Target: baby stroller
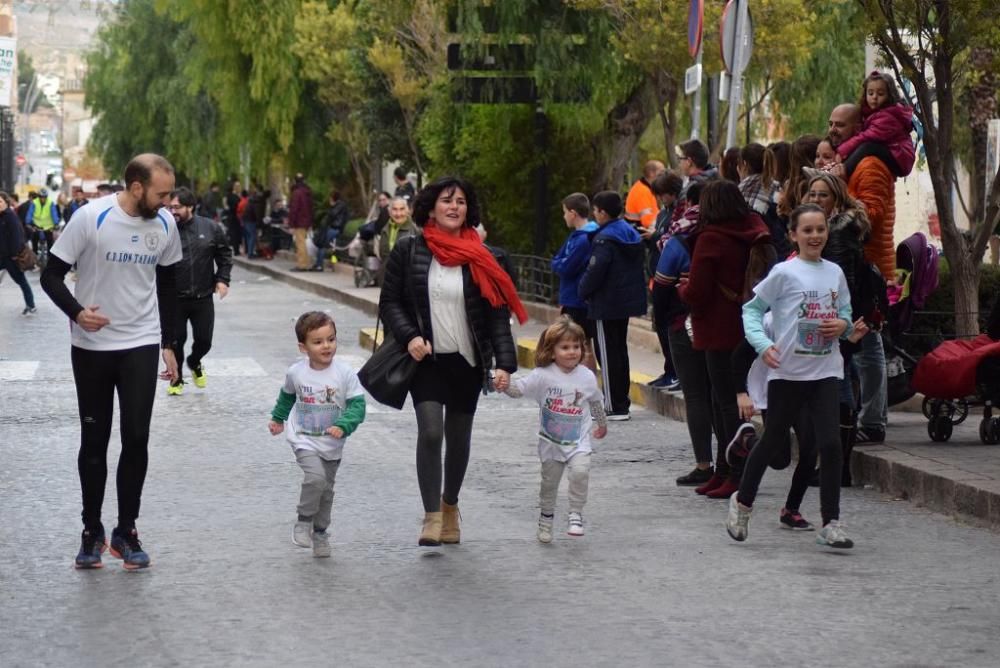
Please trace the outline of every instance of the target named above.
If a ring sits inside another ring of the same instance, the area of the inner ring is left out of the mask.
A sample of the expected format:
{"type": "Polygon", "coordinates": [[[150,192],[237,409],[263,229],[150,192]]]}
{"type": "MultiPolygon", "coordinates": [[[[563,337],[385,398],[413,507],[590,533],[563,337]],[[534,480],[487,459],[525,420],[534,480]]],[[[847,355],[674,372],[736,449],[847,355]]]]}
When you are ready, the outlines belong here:
{"type": "Polygon", "coordinates": [[[354,282],[356,287],[368,287],[379,286],[381,277],[381,260],[378,255],[378,236],[375,232],[374,224],[370,222],[362,225],[352,241],[348,245],[347,250],[354,263],[354,282]]]}
{"type": "Polygon", "coordinates": [[[913,374],[918,362],[917,358],[905,349],[903,343],[913,324],[916,314],[926,306],[927,300],[938,286],[938,251],[921,232],[916,232],[897,246],[896,253],[897,276],[896,285],[886,290],[889,301],[887,327],[882,331],[885,351],[888,403],[891,407],[911,398],[916,392],[911,383],[913,374]]]}

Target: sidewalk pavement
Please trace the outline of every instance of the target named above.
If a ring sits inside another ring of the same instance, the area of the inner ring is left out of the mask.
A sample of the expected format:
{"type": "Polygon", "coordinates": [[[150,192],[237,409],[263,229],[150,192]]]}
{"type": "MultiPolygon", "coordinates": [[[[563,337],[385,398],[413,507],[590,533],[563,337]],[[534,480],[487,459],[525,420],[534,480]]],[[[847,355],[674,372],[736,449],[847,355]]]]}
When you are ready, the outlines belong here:
{"type": "MultiPolygon", "coordinates": [[[[852,471],[855,483],[873,487],[896,498],[906,499],[928,508],[979,525],[1000,531],[1000,446],[983,445],[978,438],[980,411],[971,408],[969,420],[955,427],[951,440],[946,443],[933,443],[927,433],[927,420],[915,408],[920,402],[911,400],[904,410],[891,410],[886,443],[878,445],[857,446],[852,457],[852,471]]],[[[239,266],[357,309],[371,316],[373,325],[360,333],[360,346],[370,348],[373,344],[379,291],[376,287],[358,288],[354,286],[353,267],[343,262],[337,263],[332,271],[292,273],[294,262],[287,253],[280,253],[272,260],[249,260],[244,257],[233,258],[239,266]]],[[[629,331],[631,378],[630,396],[633,402],[675,420],[685,420],[683,395],[649,387],[647,383],[662,373],[663,359],[648,320],[634,318],[629,331]]],[[[528,304],[531,319],[523,327],[515,323],[513,329],[518,346],[519,364],[525,368],[533,366],[533,354],[539,334],[559,314],[556,308],[540,304],[528,304]]]]}

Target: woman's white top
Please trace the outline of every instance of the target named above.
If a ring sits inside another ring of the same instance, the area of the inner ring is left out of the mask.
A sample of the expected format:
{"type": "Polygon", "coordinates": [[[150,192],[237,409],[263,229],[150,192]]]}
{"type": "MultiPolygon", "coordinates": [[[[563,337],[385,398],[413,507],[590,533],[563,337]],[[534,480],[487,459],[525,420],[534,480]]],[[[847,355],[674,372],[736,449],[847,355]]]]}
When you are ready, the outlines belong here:
{"type": "Polygon", "coordinates": [[[477,364],[474,343],[465,306],[465,299],[462,266],[447,267],[442,265],[434,258],[431,263],[428,276],[428,285],[434,353],[459,353],[473,368],[477,364]]]}

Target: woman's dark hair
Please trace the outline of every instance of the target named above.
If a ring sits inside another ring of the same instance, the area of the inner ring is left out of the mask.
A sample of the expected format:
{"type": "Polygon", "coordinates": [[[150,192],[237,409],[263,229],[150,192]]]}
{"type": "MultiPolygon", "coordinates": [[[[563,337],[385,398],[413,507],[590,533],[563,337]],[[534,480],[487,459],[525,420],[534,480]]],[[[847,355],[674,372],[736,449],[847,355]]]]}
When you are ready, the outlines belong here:
{"type": "Polygon", "coordinates": [[[763,163],[765,150],[764,146],[758,143],[751,143],[741,148],[739,156],[741,161],[745,163],[749,169],[749,174],[761,174],[763,171],[763,163]]]}
{"type": "Polygon", "coordinates": [[[791,143],[784,141],[779,141],[768,145],[764,152],[763,161],[762,182],[766,184],[770,184],[776,181],[781,184],[787,181],[790,162],[790,157],[791,143]]]}
{"type": "Polygon", "coordinates": [[[620,217],[623,209],[623,205],[621,195],[614,191],[601,191],[592,197],[592,207],[601,209],[613,219],[620,217]]]}
{"type": "Polygon", "coordinates": [[[8,207],[12,206],[12,200],[11,195],[4,191],[0,191],[0,198],[6,203],[8,207]]]}
{"type": "Polygon", "coordinates": [[[692,180],[688,185],[685,197],[689,206],[698,205],[700,204],[700,199],[703,188],[707,181],[703,180],[692,180]]]}
{"type": "Polygon", "coordinates": [[[669,170],[663,172],[656,177],[651,184],[653,193],[658,196],[670,195],[679,196],[683,188],[683,179],[675,172],[669,170]]]}
{"type": "Polygon", "coordinates": [[[720,163],[719,170],[722,178],[737,183],[741,180],[738,171],[738,162],[740,158],[740,148],[732,147],[726,150],[720,163]]]}
{"type": "Polygon", "coordinates": [[[801,216],[810,213],[818,213],[825,223],[827,219],[823,209],[818,205],[811,203],[808,203],[797,206],[790,214],[788,226],[788,230],[796,230],[799,220],[801,216]]]}
{"type": "Polygon", "coordinates": [[[750,215],[751,211],[737,184],[724,179],[713,179],[703,187],[699,201],[701,221],[707,225],[718,224],[730,221],[741,221],[750,215]]]}
{"type": "Polygon", "coordinates": [[[477,194],[471,183],[458,176],[444,176],[427,185],[416,194],[413,203],[413,221],[417,226],[422,227],[428,222],[438,199],[442,193],[452,194],[458,188],[464,193],[467,206],[467,213],[464,225],[473,228],[479,226],[481,213],[477,194]]]}

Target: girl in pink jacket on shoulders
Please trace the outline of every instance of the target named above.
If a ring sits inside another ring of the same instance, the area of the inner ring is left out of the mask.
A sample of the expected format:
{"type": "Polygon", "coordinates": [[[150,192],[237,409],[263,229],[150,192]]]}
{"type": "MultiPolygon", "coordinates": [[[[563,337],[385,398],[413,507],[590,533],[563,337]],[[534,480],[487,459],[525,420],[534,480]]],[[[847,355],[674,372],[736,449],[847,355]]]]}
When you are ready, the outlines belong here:
{"type": "Polygon", "coordinates": [[[915,159],[915,149],[911,137],[913,109],[902,102],[893,78],[874,70],[864,81],[860,105],[863,122],[863,130],[836,147],[838,156],[845,166],[845,178],[849,178],[857,164],[865,157],[874,156],[880,158],[897,177],[906,177],[912,170],[915,159]]]}

